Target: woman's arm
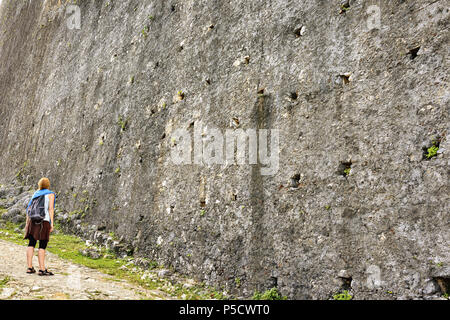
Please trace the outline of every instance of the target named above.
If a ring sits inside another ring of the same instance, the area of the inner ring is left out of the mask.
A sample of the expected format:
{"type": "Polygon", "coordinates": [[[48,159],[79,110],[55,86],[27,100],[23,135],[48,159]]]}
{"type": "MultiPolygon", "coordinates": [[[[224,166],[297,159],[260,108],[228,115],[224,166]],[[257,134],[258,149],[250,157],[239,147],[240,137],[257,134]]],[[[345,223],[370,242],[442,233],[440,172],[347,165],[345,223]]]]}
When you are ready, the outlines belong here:
{"type": "Polygon", "coordinates": [[[53,230],[54,224],[54,208],[55,194],[49,194],[49,209],[48,207],[50,217],[51,225],[50,232],[54,231],[53,230]]]}
{"type": "Polygon", "coordinates": [[[25,237],[26,235],[30,221],[30,219],[27,213],[26,218],[26,224],[24,229],[25,237]]]}

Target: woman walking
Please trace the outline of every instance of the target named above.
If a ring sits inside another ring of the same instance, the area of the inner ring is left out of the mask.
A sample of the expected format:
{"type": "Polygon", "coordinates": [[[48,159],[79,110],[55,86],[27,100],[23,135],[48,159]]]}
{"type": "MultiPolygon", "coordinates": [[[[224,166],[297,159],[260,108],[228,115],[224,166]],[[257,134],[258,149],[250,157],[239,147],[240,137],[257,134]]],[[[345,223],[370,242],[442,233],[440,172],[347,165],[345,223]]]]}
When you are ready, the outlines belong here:
{"type": "Polygon", "coordinates": [[[39,267],[38,275],[43,276],[54,275],[45,266],[45,250],[49,241],[50,233],[53,229],[55,198],[55,193],[49,190],[50,186],[50,182],[48,178],[43,178],[38,181],[39,190],[35,192],[27,207],[27,216],[24,239],[28,239],[29,241],[26,254],[28,267],[27,273],[35,273],[36,271],[32,265],[32,260],[37,241],[39,241],[38,259],[39,267]]]}

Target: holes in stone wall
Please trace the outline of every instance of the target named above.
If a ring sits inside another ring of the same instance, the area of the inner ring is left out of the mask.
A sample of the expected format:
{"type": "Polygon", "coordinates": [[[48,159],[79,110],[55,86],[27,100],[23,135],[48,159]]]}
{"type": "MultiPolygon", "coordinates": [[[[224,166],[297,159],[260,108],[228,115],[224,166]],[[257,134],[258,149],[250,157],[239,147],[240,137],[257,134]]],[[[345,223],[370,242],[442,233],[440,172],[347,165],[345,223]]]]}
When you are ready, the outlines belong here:
{"type": "Polygon", "coordinates": [[[269,279],[269,287],[272,288],[277,288],[278,284],[278,278],[273,276],[272,275],[269,279]]]}
{"type": "Polygon", "coordinates": [[[350,290],[351,288],[352,277],[340,277],[340,278],[342,281],[342,290],[350,290]]]}
{"type": "Polygon", "coordinates": [[[235,128],[239,128],[240,124],[240,122],[239,118],[235,117],[233,117],[230,122],[230,126],[235,128]]]}
{"type": "Polygon", "coordinates": [[[342,0],[341,3],[340,8],[340,12],[338,13],[342,14],[349,10],[350,8],[350,0],[342,0]]]}
{"type": "Polygon", "coordinates": [[[408,55],[410,55],[410,59],[413,60],[416,58],[421,47],[420,46],[409,50],[408,55]]]}
{"type": "Polygon", "coordinates": [[[289,183],[290,188],[297,189],[298,189],[300,182],[300,174],[296,173],[298,174],[294,174],[290,179],[290,185],[289,183]]]}
{"type": "Polygon", "coordinates": [[[441,140],[441,136],[440,138],[439,136],[432,140],[431,145],[425,146],[422,147],[423,153],[423,160],[430,160],[435,157],[436,157],[440,146],[441,140]]]}
{"type": "Polygon", "coordinates": [[[304,26],[300,26],[294,30],[294,35],[298,38],[302,36],[303,36],[303,35],[305,32],[306,28],[304,26]]]}
{"type": "Polygon", "coordinates": [[[444,295],[448,295],[450,290],[450,277],[434,277],[433,279],[438,285],[442,294],[444,295]]]}
{"type": "Polygon", "coordinates": [[[339,164],[337,172],[338,174],[343,176],[346,177],[350,174],[351,170],[352,162],[350,161],[344,161],[339,164]]]}
{"type": "Polygon", "coordinates": [[[177,94],[174,98],[174,102],[177,103],[175,102],[180,101],[184,100],[185,96],[185,93],[181,90],[180,89],[177,93],[177,94]]]}
{"type": "Polygon", "coordinates": [[[338,76],[342,82],[342,84],[346,85],[350,83],[350,76],[352,75],[348,74],[341,74],[338,76]]]}
{"type": "Polygon", "coordinates": [[[292,100],[297,100],[298,96],[298,93],[296,92],[290,92],[289,94],[289,98],[292,100]]]}
{"type": "Polygon", "coordinates": [[[265,90],[266,89],[262,88],[258,90],[257,93],[258,97],[264,97],[264,94],[265,90]]]}
{"type": "Polygon", "coordinates": [[[105,134],[102,134],[100,137],[99,141],[99,145],[102,146],[104,144],[105,140],[106,139],[105,134]]]}

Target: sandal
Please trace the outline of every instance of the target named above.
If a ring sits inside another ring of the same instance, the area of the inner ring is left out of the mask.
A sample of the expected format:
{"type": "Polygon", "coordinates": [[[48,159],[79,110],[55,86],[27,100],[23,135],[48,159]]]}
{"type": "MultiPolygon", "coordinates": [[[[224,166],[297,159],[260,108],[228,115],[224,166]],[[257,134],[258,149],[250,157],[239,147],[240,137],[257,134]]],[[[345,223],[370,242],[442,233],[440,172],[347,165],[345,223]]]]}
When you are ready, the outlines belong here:
{"type": "Polygon", "coordinates": [[[51,276],[55,275],[54,274],[46,269],[45,270],[45,275],[51,276]]]}
{"type": "Polygon", "coordinates": [[[55,275],[51,272],[47,270],[49,269],[44,269],[46,270],[39,270],[39,271],[38,275],[41,276],[51,276],[55,275]]]}
{"type": "Polygon", "coordinates": [[[36,272],[37,271],[33,268],[35,267],[30,267],[32,268],[28,268],[26,273],[31,274],[36,272]]]}

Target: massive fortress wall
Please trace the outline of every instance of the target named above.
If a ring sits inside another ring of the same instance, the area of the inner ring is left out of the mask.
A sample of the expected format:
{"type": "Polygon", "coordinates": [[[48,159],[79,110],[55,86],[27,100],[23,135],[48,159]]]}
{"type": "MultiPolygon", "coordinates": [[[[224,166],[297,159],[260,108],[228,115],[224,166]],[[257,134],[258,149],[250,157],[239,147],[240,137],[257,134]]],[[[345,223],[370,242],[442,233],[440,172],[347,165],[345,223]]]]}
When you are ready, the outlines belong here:
{"type": "Polygon", "coordinates": [[[61,210],[77,215],[80,228],[89,226],[113,233],[134,247],[134,255],[147,257],[236,294],[248,295],[274,286],[290,298],[325,299],[347,287],[358,298],[415,297],[438,293],[437,282],[445,283],[450,277],[448,154],[449,103],[448,76],[449,13],[447,1],[370,1],[354,0],[342,6],[340,1],[243,0],[221,1],[111,1],[2,0],[0,6],[0,179],[5,185],[13,180],[33,185],[41,175],[49,177],[59,194],[58,203],[61,210]],[[274,172],[262,175],[263,161],[230,164],[225,161],[206,161],[213,127],[224,137],[227,129],[268,132],[270,138],[277,129],[280,141],[268,146],[279,156],[274,172]],[[189,133],[192,140],[191,164],[174,164],[171,153],[181,142],[172,135],[179,129],[189,133]],[[440,148],[436,155],[427,151],[432,147],[440,148]]]}

